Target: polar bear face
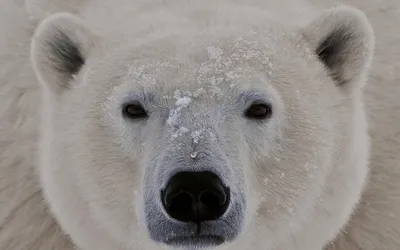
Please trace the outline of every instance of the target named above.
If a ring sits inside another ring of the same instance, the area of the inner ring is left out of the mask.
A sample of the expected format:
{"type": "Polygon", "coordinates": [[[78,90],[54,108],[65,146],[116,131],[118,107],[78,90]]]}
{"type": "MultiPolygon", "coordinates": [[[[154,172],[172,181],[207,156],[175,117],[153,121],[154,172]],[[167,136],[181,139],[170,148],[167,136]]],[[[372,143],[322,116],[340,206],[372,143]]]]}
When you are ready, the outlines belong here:
{"type": "Polygon", "coordinates": [[[43,188],[51,209],[62,226],[81,247],[89,245],[77,234],[88,235],[86,231],[101,228],[115,241],[129,249],[139,246],[143,249],[152,244],[167,245],[171,247],[223,247],[268,236],[273,246],[276,235],[283,237],[300,229],[312,214],[313,208],[322,202],[319,198],[328,182],[328,175],[344,152],[354,152],[353,145],[342,145],[343,135],[350,135],[353,130],[352,116],[359,111],[352,106],[358,96],[372,56],[372,32],[363,15],[353,9],[339,8],[324,13],[303,29],[282,31],[283,27],[256,28],[245,31],[198,35],[195,40],[188,30],[185,36],[172,33],[144,43],[132,44],[125,41],[110,49],[78,19],[68,14],[58,14],[44,21],[35,34],[32,47],[32,59],[35,71],[45,90],[45,109],[41,174],[43,188]],[[83,214],[96,226],[79,229],[79,215],[73,213],[83,214]]]}

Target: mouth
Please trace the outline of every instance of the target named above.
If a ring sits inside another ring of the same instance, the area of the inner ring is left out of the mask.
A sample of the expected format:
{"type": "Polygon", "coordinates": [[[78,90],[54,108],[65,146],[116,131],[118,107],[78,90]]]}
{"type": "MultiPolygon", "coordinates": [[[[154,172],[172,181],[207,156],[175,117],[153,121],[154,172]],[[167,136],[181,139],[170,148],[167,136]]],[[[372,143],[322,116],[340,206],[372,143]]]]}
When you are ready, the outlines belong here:
{"type": "Polygon", "coordinates": [[[225,241],[224,237],[216,235],[197,235],[195,236],[179,236],[170,238],[165,241],[165,244],[173,246],[182,247],[211,247],[218,246],[224,243],[225,241]]]}

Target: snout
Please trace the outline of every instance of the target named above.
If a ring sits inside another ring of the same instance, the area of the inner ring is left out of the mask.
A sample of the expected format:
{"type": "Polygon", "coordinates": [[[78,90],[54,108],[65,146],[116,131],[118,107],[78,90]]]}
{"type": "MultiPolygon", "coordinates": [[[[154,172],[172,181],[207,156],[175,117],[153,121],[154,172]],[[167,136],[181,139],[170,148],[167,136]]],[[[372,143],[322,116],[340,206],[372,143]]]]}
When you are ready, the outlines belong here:
{"type": "Polygon", "coordinates": [[[220,233],[209,233],[202,232],[202,226],[208,221],[217,221],[224,215],[228,208],[230,203],[230,192],[229,188],[225,186],[220,178],[215,174],[209,171],[195,172],[184,171],[176,174],[171,177],[168,182],[165,189],[161,190],[161,202],[166,213],[170,218],[180,223],[191,225],[195,225],[196,229],[194,233],[179,235],[167,239],[165,243],[171,245],[180,245],[213,246],[222,244],[226,239],[224,235],[220,233]]]}
{"type": "Polygon", "coordinates": [[[165,175],[159,175],[158,180],[162,180],[162,184],[154,182],[155,178],[149,178],[145,183],[153,188],[145,188],[144,201],[144,211],[148,231],[150,236],[154,241],[174,247],[196,249],[214,247],[232,241],[239,235],[242,230],[246,205],[246,201],[242,186],[240,182],[234,182],[239,184],[231,186],[232,180],[228,172],[221,174],[208,169],[201,169],[189,171],[183,170],[174,173],[165,178],[165,175]]]}
{"type": "Polygon", "coordinates": [[[193,222],[199,225],[200,224],[206,221],[218,220],[226,212],[230,202],[230,192],[229,188],[225,186],[220,178],[212,172],[206,171],[201,172],[181,172],[174,175],[169,181],[165,189],[161,191],[161,199],[165,210],[170,217],[181,222],[193,222]]]}

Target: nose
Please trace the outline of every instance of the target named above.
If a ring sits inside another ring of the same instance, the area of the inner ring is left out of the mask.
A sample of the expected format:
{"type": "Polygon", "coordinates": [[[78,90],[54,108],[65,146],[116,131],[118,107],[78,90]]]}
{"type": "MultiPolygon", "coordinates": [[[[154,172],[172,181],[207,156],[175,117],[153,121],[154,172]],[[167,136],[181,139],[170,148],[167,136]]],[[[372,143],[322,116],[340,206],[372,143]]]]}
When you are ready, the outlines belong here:
{"type": "Polygon", "coordinates": [[[208,171],[198,172],[185,172],[187,171],[177,173],[169,180],[165,189],[161,191],[162,202],[165,209],[169,216],[179,221],[200,223],[205,221],[218,220],[226,211],[230,202],[230,190],[226,187],[224,185],[219,177],[213,173],[208,171]]]}

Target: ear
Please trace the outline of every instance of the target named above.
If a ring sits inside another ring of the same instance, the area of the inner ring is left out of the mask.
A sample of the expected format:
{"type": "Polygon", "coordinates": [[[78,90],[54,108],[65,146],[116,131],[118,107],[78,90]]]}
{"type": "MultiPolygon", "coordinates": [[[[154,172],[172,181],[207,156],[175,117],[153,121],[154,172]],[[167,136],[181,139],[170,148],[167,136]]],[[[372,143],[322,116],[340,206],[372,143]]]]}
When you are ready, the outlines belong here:
{"type": "Polygon", "coordinates": [[[78,74],[85,63],[88,56],[89,52],[93,45],[94,37],[79,18],[67,13],[58,13],[44,20],[37,29],[33,37],[31,48],[31,59],[34,70],[40,82],[53,91],[59,92],[69,88],[71,79],[73,79],[74,75],[78,74]]]}
{"type": "Polygon", "coordinates": [[[359,10],[349,7],[338,7],[325,11],[312,21],[304,30],[304,36],[314,50],[315,53],[326,68],[330,75],[338,85],[343,85],[350,82],[355,82],[359,79],[366,76],[372,59],[374,48],[374,36],[373,31],[365,15],[359,10]]]}

